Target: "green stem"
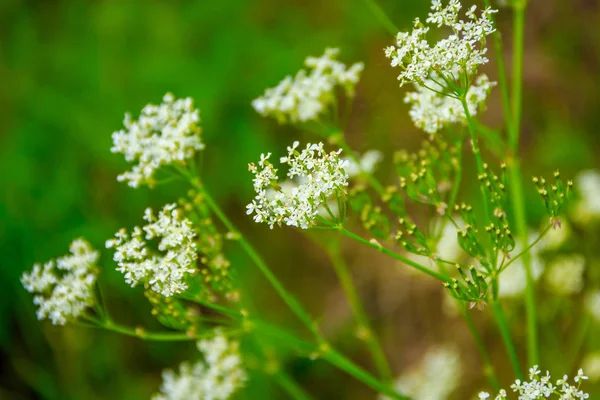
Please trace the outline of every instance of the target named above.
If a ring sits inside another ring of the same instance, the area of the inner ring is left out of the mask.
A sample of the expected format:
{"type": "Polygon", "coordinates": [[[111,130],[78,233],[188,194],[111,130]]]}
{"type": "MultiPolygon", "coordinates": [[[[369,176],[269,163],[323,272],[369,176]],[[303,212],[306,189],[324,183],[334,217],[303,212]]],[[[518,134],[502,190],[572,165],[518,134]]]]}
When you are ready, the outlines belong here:
{"type": "Polygon", "coordinates": [[[365,4],[373,14],[379,21],[386,31],[393,36],[396,36],[399,30],[375,1],[376,0],[363,0],[365,4]]]}
{"type": "Polygon", "coordinates": [[[507,263],[502,266],[501,267],[498,272],[498,274],[499,274],[505,270],[510,265],[521,257],[524,256],[529,253],[529,252],[537,243],[543,239],[552,227],[554,225],[550,224],[542,231],[542,232],[539,237],[530,244],[527,245],[527,247],[515,256],[507,263]]]}
{"type": "Polygon", "coordinates": [[[507,351],[514,371],[518,379],[524,380],[524,375],[520,365],[516,349],[512,340],[510,332],[509,327],[500,304],[496,301],[492,299],[490,307],[491,308],[507,351]]]}
{"type": "Polygon", "coordinates": [[[353,233],[342,227],[339,228],[339,230],[345,235],[367,246],[375,249],[418,270],[439,280],[445,282],[449,280],[449,277],[444,274],[438,273],[407,258],[384,247],[378,243],[371,242],[353,233]]]}
{"type": "Polygon", "coordinates": [[[493,390],[497,393],[501,389],[499,381],[496,375],[495,370],[488,353],[485,345],[468,311],[463,304],[459,308],[471,334],[480,353],[484,367],[484,372],[488,379],[493,390]]]}
{"type": "Polygon", "coordinates": [[[101,321],[91,316],[87,316],[84,318],[93,323],[94,327],[104,329],[122,334],[139,338],[143,340],[156,341],[191,341],[198,340],[199,337],[195,336],[191,336],[186,333],[156,332],[149,332],[142,328],[132,328],[120,325],[109,320],[101,321]]]}
{"type": "Polygon", "coordinates": [[[589,329],[592,324],[592,318],[587,312],[581,317],[575,332],[575,338],[571,341],[572,345],[570,351],[570,358],[565,372],[574,371],[576,367],[574,367],[580,355],[581,350],[584,346],[589,330],[589,329]]]}
{"type": "Polygon", "coordinates": [[[253,327],[259,330],[266,335],[277,338],[289,344],[295,349],[310,353],[325,360],[375,390],[397,400],[408,400],[409,398],[399,394],[389,386],[383,383],[359,367],[332,348],[329,344],[322,342],[316,346],[297,337],[274,325],[243,315],[238,312],[198,299],[190,299],[224,314],[239,319],[244,319],[250,324],[245,327],[253,327]]]}
{"type": "MultiPolygon", "coordinates": [[[[498,81],[501,92],[502,106],[504,119],[509,133],[509,137],[513,137],[513,122],[511,116],[511,110],[507,75],[502,43],[500,32],[498,31],[496,26],[496,30],[493,34],[493,38],[494,50],[496,58],[498,71],[498,81]]],[[[491,7],[491,3],[490,0],[484,0],[485,7],[491,7]]],[[[495,25],[493,13],[490,17],[495,25]]]]}
{"type": "Polygon", "coordinates": [[[379,375],[386,381],[392,381],[392,372],[382,347],[374,333],[356,290],[349,272],[348,267],[340,253],[339,244],[337,243],[329,248],[328,253],[342,287],[357,323],[359,337],[365,341],[372,357],[379,375]]]}
{"type": "MultiPolygon", "coordinates": [[[[497,378],[494,367],[489,356],[487,349],[483,341],[471,316],[465,306],[464,302],[454,298],[453,299],[462,317],[465,321],[479,351],[484,365],[484,373],[488,379],[493,390],[497,392],[501,389],[498,378],[497,378]]],[[[438,259],[438,265],[441,272],[447,273],[446,265],[438,259]]]]}
{"type": "Polygon", "coordinates": [[[307,394],[300,385],[297,384],[288,374],[283,371],[279,370],[272,375],[274,379],[279,385],[292,399],[297,400],[312,400],[312,397],[307,394]]]}
{"type": "MultiPolygon", "coordinates": [[[[484,174],[484,168],[477,137],[476,137],[474,125],[469,111],[465,96],[462,96],[460,100],[463,106],[470,134],[471,139],[472,149],[476,162],[477,169],[478,175],[478,181],[480,176],[484,174]]],[[[480,182],[480,189],[482,196],[485,217],[486,221],[486,226],[490,219],[489,202],[488,194],[487,190],[484,185],[480,182]]]]}
{"type": "Polygon", "coordinates": [[[192,184],[203,193],[205,202],[217,217],[234,236],[238,238],[240,245],[266,278],[286,304],[292,311],[317,338],[320,342],[323,339],[321,332],[310,316],[304,309],[294,296],[289,293],[252,246],[239,232],[239,231],[233,224],[199,182],[192,180],[192,184]]]}
{"type": "MultiPolygon", "coordinates": [[[[523,193],[522,174],[518,155],[522,106],[523,63],[524,51],[524,32],[526,0],[517,0],[514,5],[513,38],[512,102],[512,113],[513,119],[509,127],[509,145],[512,155],[509,165],[509,172],[512,206],[515,217],[517,231],[524,248],[528,239],[527,217],[525,211],[525,201],[523,193]]],[[[537,312],[535,300],[535,284],[531,270],[531,258],[526,252],[523,256],[523,262],[526,273],[525,303],[527,319],[528,364],[533,365],[539,364],[539,352],[537,318],[537,312]]]]}

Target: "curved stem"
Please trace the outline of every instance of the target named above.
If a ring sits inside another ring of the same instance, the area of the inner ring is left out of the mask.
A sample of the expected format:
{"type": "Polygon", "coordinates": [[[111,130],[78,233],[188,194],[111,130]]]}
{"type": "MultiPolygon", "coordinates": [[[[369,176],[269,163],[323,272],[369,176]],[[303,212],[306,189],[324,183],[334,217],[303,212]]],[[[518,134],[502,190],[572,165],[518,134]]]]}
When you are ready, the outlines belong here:
{"type": "Polygon", "coordinates": [[[345,235],[367,246],[375,249],[416,269],[441,281],[445,282],[449,280],[449,277],[444,274],[438,273],[407,258],[384,247],[378,243],[371,242],[351,232],[345,228],[341,227],[340,226],[339,230],[345,235]]]}
{"type": "Polygon", "coordinates": [[[366,344],[370,352],[379,375],[386,381],[392,381],[392,372],[384,352],[372,328],[352,280],[346,263],[340,253],[339,244],[331,245],[327,251],[355,318],[358,325],[358,335],[366,344]]]}
{"type": "Polygon", "coordinates": [[[524,380],[524,375],[520,365],[516,349],[512,340],[509,327],[500,304],[497,301],[493,300],[491,302],[491,308],[494,316],[507,351],[511,363],[514,371],[518,379],[524,380]]]}
{"type": "Polygon", "coordinates": [[[508,263],[504,264],[499,268],[498,273],[499,274],[503,271],[514,262],[526,254],[528,254],[531,249],[540,241],[543,239],[552,227],[552,224],[549,224],[542,232],[539,237],[530,244],[523,250],[511,259],[508,263]]]}

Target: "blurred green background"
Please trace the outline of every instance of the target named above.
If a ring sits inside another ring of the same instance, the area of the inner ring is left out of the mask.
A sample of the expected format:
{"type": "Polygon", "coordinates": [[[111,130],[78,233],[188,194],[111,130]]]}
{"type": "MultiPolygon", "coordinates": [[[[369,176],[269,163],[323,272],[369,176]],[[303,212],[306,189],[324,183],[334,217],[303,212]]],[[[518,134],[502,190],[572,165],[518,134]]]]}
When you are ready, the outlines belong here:
{"type": "MultiPolygon", "coordinates": [[[[159,388],[161,369],[176,366],[195,352],[193,345],[151,343],[78,327],[57,327],[37,321],[30,294],[24,291],[17,278],[33,264],[66,253],[70,239],[83,235],[98,248],[121,227],[139,224],[145,206],[159,207],[182,194],[176,185],[155,190],[133,190],[115,180],[126,167],[121,157],[110,153],[112,131],[120,129],[125,110],[137,113],[146,102],[158,103],[166,91],[193,98],[200,109],[205,143],[204,175],[208,186],[293,292],[298,294],[315,316],[321,314],[326,332],[339,338],[339,346],[360,364],[370,369],[368,355],[351,339],[351,316],[335,277],[323,254],[299,233],[289,229],[271,231],[245,217],[244,206],[253,195],[246,165],[264,151],[279,152],[303,133],[257,116],[249,102],[286,75],[299,70],[306,55],[320,55],[325,47],[340,47],[342,60],[349,63],[361,60],[366,63],[349,128],[349,139],[356,149],[382,148],[388,160],[395,149],[414,149],[425,136],[411,125],[395,75],[381,51],[392,40],[362,0],[269,0],[173,1],[95,0],[31,1],[3,0],[0,6],[0,188],[0,247],[3,258],[0,274],[0,399],[146,399],[159,388]]],[[[526,175],[559,168],[567,173],[598,166],[600,112],[600,9],[597,1],[531,0],[527,29],[523,141],[526,175]]],[[[455,341],[465,349],[466,387],[483,388],[478,357],[460,320],[441,323],[439,287],[389,273],[389,261],[375,259],[369,250],[350,250],[360,290],[396,371],[415,361],[431,343],[455,341]]],[[[106,287],[109,305],[118,321],[131,325],[156,326],[142,291],[129,289],[105,252],[100,283],[106,287]]],[[[370,391],[324,363],[289,362],[292,374],[318,398],[374,398],[370,391]]],[[[233,248],[231,256],[266,315],[285,324],[295,323],[269,287],[233,248]]],[[[425,16],[429,1],[379,0],[379,4],[399,28],[408,28],[414,16],[425,16]]],[[[244,395],[248,398],[286,398],[271,384],[257,380],[244,395]]],[[[496,89],[483,118],[493,126],[502,125],[499,94],[496,89]]],[[[510,11],[504,8],[498,17],[507,48],[510,42],[510,11]]],[[[483,332],[501,367],[506,363],[494,332],[483,332]]],[[[512,378],[507,367],[500,370],[505,384],[512,378]]],[[[390,182],[392,174],[383,168],[381,178],[390,182]]],[[[537,209],[536,198],[530,195],[532,211],[537,209]]],[[[456,395],[465,398],[473,393],[467,390],[456,395]]],[[[494,78],[493,62],[486,70],[494,78]]]]}

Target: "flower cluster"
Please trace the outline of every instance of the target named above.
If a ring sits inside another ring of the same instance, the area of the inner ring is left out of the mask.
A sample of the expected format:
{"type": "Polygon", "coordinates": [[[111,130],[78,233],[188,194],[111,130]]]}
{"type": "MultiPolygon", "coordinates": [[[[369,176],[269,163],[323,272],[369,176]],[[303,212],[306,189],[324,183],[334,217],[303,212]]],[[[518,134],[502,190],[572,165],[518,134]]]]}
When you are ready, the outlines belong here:
{"type": "Polygon", "coordinates": [[[126,114],[124,122],[125,129],[112,133],[113,146],[110,150],[114,153],[122,153],[127,161],[137,163],[132,169],[118,176],[118,181],[126,181],[131,186],[135,188],[145,184],[152,187],[156,182],[154,174],[162,166],[184,161],[194,156],[196,152],[205,148],[200,136],[201,130],[198,124],[200,119],[198,110],[194,108],[192,98],[176,99],[170,92],[163,97],[163,103],[157,106],[150,104],[143,108],[138,120],[133,120],[130,114],[126,114]]]}
{"type": "MultiPolygon", "coordinates": [[[[415,400],[446,399],[459,385],[462,374],[462,370],[460,360],[460,354],[456,348],[449,346],[436,347],[428,351],[418,366],[400,377],[395,383],[395,387],[398,392],[408,396],[415,400]]],[[[384,396],[380,396],[380,400],[388,399],[384,396]]]]}
{"type": "Polygon", "coordinates": [[[486,57],[485,38],[495,31],[491,15],[496,11],[489,8],[483,10],[479,17],[475,14],[477,6],[472,6],[466,13],[467,21],[459,20],[459,12],[462,7],[459,0],[451,0],[447,6],[443,7],[440,0],[433,0],[430,12],[426,22],[432,26],[440,27],[445,26],[451,28],[452,34],[436,43],[432,48],[426,38],[430,27],[425,25],[417,18],[414,22],[414,29],[410,32],[399,32],[396,39],[396,46],[391,46],[385,49],[386,57],[390,59],[392,67],[400,67],[402,71],[398,77],[401,86],[410,82],[424,83],[430,76],[431,72],[435,71],[446,80],[460,83],[463,78],[462,74],[471,75],[475,74],[479,66],[489,62],[486,57]]]}
{"type": "Polygon", "coordinates": [[[156,217],[150,208],[146,209],[144,217],[148,224],[141,228],[136,226],[130,235],[123,229],[116,233],[116,237],[106,242],[106,248],[115,248],[114,260],[119,264],[117,270],[124,274],[126,282],[133,287],[141,282],[154,291],[168,297],[181,292],[187,289],[186,277],[196,271],[195,263],[198,257],[195,244],[196,233],[192,227],[191,221],[182,217],[181,212],[174,203],[165,206],[156,217]],[[147,241],[158,239],[158,252],[150,250],[147,241]]]}
{"type": "MultiPolygon", "coordinates": [[[[425,79],[424,84],[415,83],[416,91],[407,93],[404,99],[405,103],[412,105],[409,114],[416,127],[432,135],[447,126],[453,124],[458,123],[467,124],[466,115],[461,101],[454,97],[449,96],[445,96],[441,94],[445,89],[434,79],[425,79]]],[[[487,97],[496,83],[490,81],[486,74],[481,74],[469,88],[466,96],[466,100],[470,115],[476,115],[480,109],[484,107],[487,97]]]]}
{"type": "Polygon", "coordinates": [[[242,388],[247,378],[239,350],[239,342],[231,341],[221,334],[217,334],[213,339],[198,342],[198,349],[204,356],[204,361],[199,361],[193,364],[185,362],[180,365],[178,374],[171,370],[164,370],[163,375],[163,382],[161,386],[161,392],[152,396],[153,400],[227,400],[238,390],[242,388]]]}
{"type": "Polygon", "coordinates": [[[38,319],[49,318],[56,325],[63,325],[69,320],[77,319],[87,308],[94,305],[94,287],[97,276],[96,263],[99,257],[99,253],[93,249],[85,239],[76,239],[70,245],[70,254],[50,261],[42,265],[34,264],[32,272],[22,274],[21,281],[27,291],[35,294],[34,303],[39,306],[37,313],[38,319]]]}
{"type": "Polygon", "coordinates": [[[304,122],[317,119],[327,107],[335,101],[335,87],[339,86],[344,88],[348,96],[354,95],[354,89],[359,80],[360,74],[364,67],[363,63],[356,63],[348,68],[336,59],[340,49],[328,48],[321,57],[308,57],[305,61],[305,65],[310,71],[300,70],[294,77],[288,76],[275,87],[267,89],[264,95],[254,100],[251,104],[259,114],[276,118],[280,123],[293,122],[304,122]]]}
{"type": "MultiPolygon", "coordinates": [[[[590,395],[580,390],[580,386],[583,380],[587,380],[589,378],[583,374],[583,370],[580,368],[574,379],[575,385],[571,385],[568,381],[568,375],[564,376],[553,384],[549,372],[543,375],[536,365],[529,370],[529,375],[530,381],[523,382],[517,379],[511,387],[512,391],[519,394],[519,400],[537,400],[541,398],[546,399],[553,395],[562,400],[567,400],[588,399],[590,395]]],[[[501,400],[507,398],[507,393],[503,388],[495,398],[495,400],[501,400]]],[[[482,400],[488,399],[492,396],[486,392],[481,392],[477,397],[482,400]]]]}
{"type": "Polygon", "coordinates": [[[348,184],[348,176],[344,168],[349,163],[339,157],[341,150],[328,153],[324,150],[324,143],[314,144],[308,144],[304,150],[298,151],[299,142],[295,141],[288,149],[288,155],[280,159],[281,163],[286,164],[289,168],[287,175],[290,180],[297,183],[285,188],[277,184],[278,179],[275,167],[269,161],[271,153],[261,155],[261,159],[257,166],[253,163],[249,164],[249,169],[254,175],[254,189],[257,197],[247,206],[247,214],[254,214],[254,221],[267,223],[272,229],[275,224],[280,225],[284,223],[289,226],[295,226],[306,230],[314,224],[321,205],[327,204],[327,199],[334,194],[340,196],[345,194],[345,188],[348,184]]]}

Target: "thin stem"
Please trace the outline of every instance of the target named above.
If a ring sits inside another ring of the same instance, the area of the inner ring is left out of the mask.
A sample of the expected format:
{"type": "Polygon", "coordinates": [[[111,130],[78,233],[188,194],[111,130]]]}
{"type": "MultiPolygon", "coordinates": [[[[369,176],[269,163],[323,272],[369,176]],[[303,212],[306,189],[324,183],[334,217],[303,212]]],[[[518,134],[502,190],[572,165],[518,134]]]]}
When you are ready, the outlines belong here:
{"type": "MultiPolygon", "coordinates": [[[[503,49],[501,35],[497,28],[493,34],[493,40],[494,50],[496,58],[498,71],[498,81],[501,92],[502,106],[504,119],[509,133],[509,138],[513,136],[513,121],[511,117],[511,109],[509,93],[509,88],[503,49]]],[[[490,0],[484,0],[485,7],[491,7],[491,3],[490,0]]],[[[495,25],[494,15],[490,14],[492,21],[495,25]]]]}
{"type": "Polygon", "coordinates": [[[565,372],[572,371],[575,369],[575,365],[580,355],[581,349],[584,347],[585,341],[589,332],[589,329],[592,324],[592,318],[589,313],[586,312],[581,318],[575,330],[575,338],[571,341],[572,345],[570,351],[570,358],[567,365],[565,372]]]}
{"type": "Polygon", "coordinates": [[[526,0],[516,0],[514,6],[513,31],[513,53],[512,76],[512,101],[513,129],[509,138],[509,144],[512,149],[517,149],[519,144],[520,125],[521,121],[522,101],[523,71],[524,49],[524,32],[525,18],[526,0]]]}
{"type": "Polygon", "coordinates": [[[510,332],[509,327],[500,304],[496,301],[492,300],[490,305],[504,343],[511,363],[514,371],[518,379],[524,380],[524,375],[520,365],[516,349],[512,340],[510,332]]]}
{"type": "Polygon", "coordinates": [[[345,235],[367,246],[375,249],[416,269],[441,281],[445,282],[449,280],[449,277],[444,274],[438,273],[407,258],[384,247],[378,243],[371,242],[357,235],[342,227],[338,229],[345,235]]]}
{"type": "Polygon", "coordinates": [[[399,30],[375,1],[376,0],[362,0],[365,4],[373,14],[379,21],[386,31],[393,36],[396,36],[399,30]]]}
{"type": "MultiPolygon", "coordinates": [[[[484,173],[484,169],[477,138],[475,132],[474,126],[468,107],[465,96],[460,99],[463,106],[471,138],[472,150],[476,160],[477,171],[478,173],[478,178],[484,173]]],[[[489,206],[489,200],[487,191],[484,185],[480,184],[480,189],[482,196],[483,203],[485,216],[486,221],[489,221],[490,217],[489,206]]]]}
{"type": "Polygon", "coordinates": [[[139,338],[144,340],[155,341],[190,341],[197,340],[199,336],[188,335],[187,333],[155,332],[149,332],[142,328],[132,328],[120,325],[109,320],[102,321],[90,316],[86,316],[85,319],[93,323],[93,327],[104,329],[122,334],[139,338]]]}
{"type": "Polygon", "coordinates": [[[238,238],[240,245],[263,274],[286,304],[311,332],[321,341],[323,340],[322,334],[308,313],[304,309],[294,296],[289,293],[256,251],[246,239],[240,234],[238,229],[233,224],[199,182],[192,180],[192,184],[203,193],[205,202],[218,218],[233,235],[238,238]]]}
{"type": "Polygon", "coordinates": [[[271,375],[274,379],[279,385],[292,399],[297,400],[312,400],[312,397],[307,394],[299,384],[286,373],[280,370],[271,375]]]}
{"type": "Polygon", "coordinates": [[[501,389],[499,381],[496,375],[495,370],[488,353],[485,345],[473,321],[471,316],[462,304],[459,309],[464,319],[471,334],[480,353],[484,367],[484,372],[488,379],[494,391],[497,392],[501,389]]]}
{"type": "Polygon", "coordinates": [[[328,253],[337,275],[358,325],[358,330],[359,338],[364,340],[370,352],[380,377],[385,381],[392,381],[392,372],[382,347],[375,335],[361,301],[357,293],[356,288],[352,281],[347,265],[340,253],[339,244],[337,243],[329,247],[328,253]]]}
{"type": "Polygon", "coordinates": [[[398,393],[389,386],[383,383],[359,367],[332,348],[329,344],[322,342],[316,346],[297,337],[276,326],[220,306],[206,302],[200,299],[190,299],[208,307],[238,319],[242,319],[247,320],[246,329],[255,328],[265,334],[279,339],[291,345],[294,349],[303,351],[312,354],[314,358],[321,358],[375,390],[397,400],[409,400],[409,398],[398,393]]]}
{"type": "Polygon", "coordinates": [[[499,274],[503,271],[514,262],[526,254],[538,243],[543,239],[552,227],[552,224],[549,224],[535,240],[530,244],[522,251],[515,256],[507,263],[503,265],[499,268],[498,273],[499,274]]]}
{"type": "MultiPolygon", "coordinates": [[[[512,157],[509,164],[509,172],[512,206],[515,217],[517,234],[521,239],[522,245],[526,246],[528,233],[527,224],[527,217],[525,213],[525,204],[522,186],[522,175],[518,156],[519,146],[522,102],[524,44],[524,31],[526,4],[526,0],[517,0],[514,5],[513,34],[512,94],[512,121],[509,125],[509,145],[512,157]]],[[[527,252],[523,256],[523,263],[526,274],[525,302],[527,321],[528,361],[530,365],[539,365],[539,352],[537,318],[537,312],[535,298],[535,284],[531,270],[531,260],[527,252]]]]}

